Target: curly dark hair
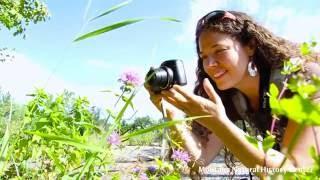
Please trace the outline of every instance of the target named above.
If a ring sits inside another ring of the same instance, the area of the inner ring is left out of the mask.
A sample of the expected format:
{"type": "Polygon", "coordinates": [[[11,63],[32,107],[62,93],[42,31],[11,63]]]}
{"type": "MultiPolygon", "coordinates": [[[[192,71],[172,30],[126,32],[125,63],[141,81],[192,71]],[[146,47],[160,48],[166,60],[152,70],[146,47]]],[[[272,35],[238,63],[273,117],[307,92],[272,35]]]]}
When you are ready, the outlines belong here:
{"type": "MultiPolygon", "coordinates": [[[[269,76],[270,70],[272,68],[281,68],[283,64],[283,61],[292,57],[300,57],[300,52],[298,44],[293,43],[283,38],[277,36],[257,23],[248,15],[242,12],[232,11],[227,11],[236,17],[235,19],[229,18],[217,18],[206,21],[202,20],[207,16],[205,16],[199,20],[196,32],[196,48],[198,56],[198,60],[196,72],[197,78],[195,86],[194,93],[203,97],[208,98],[208,96],[203,87],[203,79],[208,78],[222,100],[223,103],[226,108],[226,112],[230,120],[234,122],[237,120],[238,115],[231,98],[236,89],[219,90],[214,82],[204,70],[201,57],[200,58],[199,41],[199,37],[202,32],[207,31],[218,32],[228,34],[235,38],[244,46],[249,45],[254,41],[255,49],[252,59],[258,70],[261,76],[269,76]],[[200,23],[201,21],[205,23],[200,23]]],[[[203,139],[208,140],[208,136],[211,132],[195,121],[192,124],[192,131],[203,139]]],[[[234,165],[233,156],[225,147],[225,163],[230,168],[232,174],[232,166],[234,165]]],[[[316,59],[312,54],[309,56],[303,58],[305,59],[316,59]]],[[[270,127],[261,127],[260,125],[259,129],[267,129],[270,127]]],[[[267,124],[262,124],[262,126],[267,126],[267,124]]]]}

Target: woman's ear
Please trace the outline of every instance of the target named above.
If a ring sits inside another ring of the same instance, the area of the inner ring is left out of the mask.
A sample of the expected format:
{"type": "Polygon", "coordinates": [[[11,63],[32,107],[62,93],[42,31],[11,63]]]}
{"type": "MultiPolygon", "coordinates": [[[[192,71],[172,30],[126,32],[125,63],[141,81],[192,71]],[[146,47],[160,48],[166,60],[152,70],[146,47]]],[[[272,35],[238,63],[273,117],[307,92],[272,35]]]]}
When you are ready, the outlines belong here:
{"type": "Polygon", "coordinates": [[[251,39],[245,47],[245,49],[249,57],[250,57],[251,55],[252,57],[255,52],[257,44],[255,39],[251,39]]]}

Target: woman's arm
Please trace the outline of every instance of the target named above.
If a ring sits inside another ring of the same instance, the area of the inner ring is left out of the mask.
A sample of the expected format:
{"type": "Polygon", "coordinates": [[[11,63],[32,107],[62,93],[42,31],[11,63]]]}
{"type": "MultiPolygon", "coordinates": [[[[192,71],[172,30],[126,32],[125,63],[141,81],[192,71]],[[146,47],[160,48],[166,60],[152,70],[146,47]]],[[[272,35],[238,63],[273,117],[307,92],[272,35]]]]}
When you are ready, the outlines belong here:
{"type": "MultiPolygon", "coordinates": [[[[308,126],[303,129],[294,146],[291,153],[289,154],[289,158],[291,159],[295,166],[296,167],[303,168],[301,167],[307,168],[311,166],[314,162],[314,161],[311,156],[310,157],[309,151],[311,147],[317,147],[317,143],[320,144],[319,139],[320,141],[320,127],[318,126],[308,126]]],[[[281,152],[286,153],[289,145],[292,140],[294,135],[297,131],[300,125],[296,123],[293,121],[289,120],[288,123],[283,139],[281,152]]]]}
{"type": "MultiPolygon", "coordinates": [[[[164,98],[169,102],[175,106],[182,110],[190,116],[211,115],[212,117],[203,118],[197,122],[201,124],[206,127],[216,135],[223,143],[246,167],[251,168],[262,167],[267,165],[269,167],[279,167],[281,163],[284,158],[284,155],[278,152],[273,151],[267,152],[275,155],[267,158],[268,161],[267,164],[265,162],[265,153],[261,150],[258,149],[247,140],[243,131],[239,128],[231,121],[227,118],[223,104],[220,98],[214,90],[208,79],[204,79],[204,88],[210,99],[209,100],[199,96],[193,94],[186,91],[179,86],[175,86],[168,91],[163,92],[164,98]]],[[[291,167],[290,163],[288,160],[288,166],[291,167]]]]}
{"type": "Polygon", "coordinates": [[[171,134],[174,133],[171,137],[173,137],[176,142],[180,142],[183,148],[189,152],[193,158],[193,159],[198,166],[205,166],[209,165],[212,161],[218,154],[223,147],[223,143],[221,141],[217,136],[212,133],[208,135],[208,141],[204,143],[200,143],[202,142],[199,136],[195,135],[185,124],[179,124],[174,126],[171,129],[171,134]]]}
{"type": "MultiPolygon", "coordinates": [[[[191,155],[194,162],[199,166],[206,166],[212,162],[212,161],[220,151],[223,147],[223,143],[221,141],[217,136],[212,133],[207,136],[209,140],[205,143],[201,143],[201,138],[194,134],[191,130],[185,123],[179,123],[181,124],[176,124],[170,127],[169,130],[170,137],[173,141],[177,142],[191,155]]],[[[158,94],[154,94],[146,85],[146,89],[147,89],[150,95],[150,99],[160,112],[162,109],[161,103],[164,103],[164,109],[168,120],[176,119],[178,109],[177,109],[169,103],[163,102],[163,96],[158,94]]]]}

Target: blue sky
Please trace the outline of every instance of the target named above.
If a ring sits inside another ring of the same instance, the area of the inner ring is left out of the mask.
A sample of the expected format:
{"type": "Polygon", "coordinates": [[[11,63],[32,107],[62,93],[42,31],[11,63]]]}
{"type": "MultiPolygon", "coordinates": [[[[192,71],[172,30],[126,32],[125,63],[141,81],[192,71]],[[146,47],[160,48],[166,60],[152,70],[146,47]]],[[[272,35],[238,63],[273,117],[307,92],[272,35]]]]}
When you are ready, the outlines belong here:
{"type": "MultiPolygon", "coordinates": [[[[248,0],[169,0],[164,1],[134,0],[127,6],[92,22],[86,23],[88,19],[94,17],[109,8],[124,1],[114,0],[66,0],[52,0],[47,2],[51,17],[48,21],[29,26],[26,32],[27,38],[13,37],[10,32],[0,29],[1,47],[15,48],[16,59],[12,62],[1,64],[0,69],[0,85],[11,92],[18,101],[24,101],[27,93],[31,92],[34,87],[43,87],[52,92],[58,92],[64,89],[69,89],[81,95],[86,95],[94,103],[100,106],[107,106],[112,104],[112,97],[102,96],[99,91],[103,89],[117,89],[119,85],[117,79],[124,70],[131,69],[138,71],[142,77],[151,65],[157,66],[166,59],[178,58],[184,60],[188,75],[189,83],[188,87],[191,91],[194,78],[194,72],[196,57],[194,42],[194,27],[197,19],[208,12],[215,9],[230,9],[244,11],[253,16],[257,21],[271,29],[277,34],[294,41],[308,41],[312,37],[320,38],[320,6],[316,0],[308,0],[304,1],[292,0],[279,1],[273,0],[268,1],[248,0]],[[79,35],[125,19],[149,17],[144,21],[116,30],[94,38],[74,43],[72,40],[79,35]],[[163,21],[157,18],[171,16],[182,21],[180,23],[163,21]]],[[[148,101],[146,92],[142,90],[136,98],[137,109],[141,115],[148,114],[154,116],[160,116],[148,101]]]]}

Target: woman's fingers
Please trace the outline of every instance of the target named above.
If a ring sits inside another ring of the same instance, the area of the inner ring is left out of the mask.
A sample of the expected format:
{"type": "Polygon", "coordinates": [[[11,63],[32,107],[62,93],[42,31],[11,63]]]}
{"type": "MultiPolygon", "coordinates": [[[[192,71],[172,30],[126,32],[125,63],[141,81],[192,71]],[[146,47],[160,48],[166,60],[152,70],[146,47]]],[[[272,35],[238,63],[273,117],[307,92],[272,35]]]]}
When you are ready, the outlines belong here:
{"type": "Polygon", "coordinates": [[[175,85],[171,88],[174,90],[179,93],[187,99],[194,100],[194,94],[189,92],[190,91],[185,90],[182,86],[176,85],[175,85]]]}
{"type": "Polygon", "coordinates": [[[210,82],[208,78],[205,78],[203,82],[204,89],[209,97],[213,102],[221,104],[222,102],[219,95],[216,92],[214,88],[210,82]]]}
{"type": "Polygon", "coordinates": [[[165,91],[161,91],[161,93],[164,97],[165,96],[169,97],[182,104],[187,103],[188,101],[187,97],[182,94],[175,89],[173,88],[170,89],[165,91]]]}
{"type": "Polygon", "coordinates": [[[163,96],[163,99],[166,101],[179,109],[181,109],[182,108],[179,102],[174,99],[174,98],[167,96],[163,96]]]}
{"type": "Polygon", "coordinates": [[[157,107],[157,109],[161,111],[161,104],[162,96],[159,94],[155,94],[151,89],[149,85],[145,83],[144,86],[146,90],[147,90],[150,96],[150,98],[149,98],[153,104],[157,107]]]}

